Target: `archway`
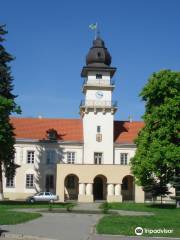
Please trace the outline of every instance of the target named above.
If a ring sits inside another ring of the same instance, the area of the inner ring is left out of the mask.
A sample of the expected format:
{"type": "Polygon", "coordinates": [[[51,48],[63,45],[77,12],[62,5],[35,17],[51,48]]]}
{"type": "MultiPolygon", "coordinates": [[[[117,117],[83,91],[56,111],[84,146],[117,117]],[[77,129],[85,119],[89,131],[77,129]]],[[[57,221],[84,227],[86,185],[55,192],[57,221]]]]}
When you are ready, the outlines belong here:
{"type": "Polygon", "coordinates": [[[72,174],[70,174],[66,176],[64,183],[65,193],[64,191],[65,197],[64,195],[65,200],[76,200],[78,199],[79,187],[79,179],[76,175],[72,174]]]}
{"type": "Polygon", "coordinates": [[[128,175],[124,177],[122,181],[122,201],[134,201],[134,177],[130,175],[128,175]]]}
{"type": "Polygon", "coordinates": [[[94,201],[99,200],[106,200],[107,194],[107,179],[106,177],[102,175],[99,175],[95,177],[94,180],[93,187],[93,191],[94,201]]]}

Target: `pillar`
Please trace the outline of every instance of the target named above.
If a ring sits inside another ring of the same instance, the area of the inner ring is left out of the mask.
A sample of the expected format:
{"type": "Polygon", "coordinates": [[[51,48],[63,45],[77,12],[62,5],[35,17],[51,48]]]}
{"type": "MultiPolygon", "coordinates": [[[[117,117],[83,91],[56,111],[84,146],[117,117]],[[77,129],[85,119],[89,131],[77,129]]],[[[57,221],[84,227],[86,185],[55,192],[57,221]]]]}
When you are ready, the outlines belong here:
{"type": "Polygon", "coordinates": [[[85,184],[83,183],[79,183],[79,195],[85,195],[85,184]]]}
{"type": "Polygon", "coordinates": [[[86,186],[86,195],[92,195],[92,192],[93,188],[92,183],[87,183],[86,186]]]}
{"type": "Polygon", "coordinates": [[[108,196],[113,196],[114,194],[114,185],[112,184],[108,184],[108,196]]]}
{"type": "Polygon", "coordinates": [[[121,188],[120,184],[115,184],[115,196],[120,196],[121,194],[121,188]]]}
{"type": "Polygon", "coordinates": [[[108,184],[108,192],[107,201],[110,202],[122,202],[121,187],[122,186],[118,183],[119,184],[108,184]]]}
{"type": "Polygon", "coordinates": [[[78,201],[81,202],[93,202],[93,196],[92,192],[93,186],[92,188],[92,183],[79,183],[79,190],[78,201]]]}

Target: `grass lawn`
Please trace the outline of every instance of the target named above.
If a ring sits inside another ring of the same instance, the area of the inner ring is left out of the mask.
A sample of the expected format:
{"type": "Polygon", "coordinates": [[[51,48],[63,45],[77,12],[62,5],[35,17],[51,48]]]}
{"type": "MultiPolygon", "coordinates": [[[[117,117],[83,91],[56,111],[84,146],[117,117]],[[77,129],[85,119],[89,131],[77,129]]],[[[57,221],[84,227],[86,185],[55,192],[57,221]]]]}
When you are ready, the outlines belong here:
{"type": "Polygon", "coordinates": [[[50,204],[52,208],[66,208],[71,203],[55,203],[51,204],[45,203],[31,203],[16,201],[3,201],[1,202],[0,203],[0,225],[3,225],[16,224],[24,222],[35,219],[42,216],[41,215],[40,213],[21,212],[11,211],[12,209],[39,208],[45,208],[49,209],[50,204]]]}
{"type": "Polygon", "coordinates": [[[152,212],[156,215],[152,216],[129,216],[107,215],[102,218],[99,222],[96,228],[98,233],[103,234],[131,235],[131,236],[135,235],[134,231],[136,227],[142,227],[145,233],[145,229],[171,229],[174,231],[171,233],[151,233],[153,234],[144,233],[143,236],[149,236],[153,237],[157,236],[166,237],[180,237],[180,209],[175,209],[175,206],[171,205],[165,205],[162,207],[158,205],[127,203],[110,203],[109,205],[110,209],[115,209],[133,211],[143,211],[152,212]]]}
{"type": "Polygon", "coordinates": [[[1,210],[0,208],[0,225],[6,225],[22,223],[28,221],[35,219],[42,216],[41,215],[40,213],[28,213],[11,211],[5,210],[1,210]]]}

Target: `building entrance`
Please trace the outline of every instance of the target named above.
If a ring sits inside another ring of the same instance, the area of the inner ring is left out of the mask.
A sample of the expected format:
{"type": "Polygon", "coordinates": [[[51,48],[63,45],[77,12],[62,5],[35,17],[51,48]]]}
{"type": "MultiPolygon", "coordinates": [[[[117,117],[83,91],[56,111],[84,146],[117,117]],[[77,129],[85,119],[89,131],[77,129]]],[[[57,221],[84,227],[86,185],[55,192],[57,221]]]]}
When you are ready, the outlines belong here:
{"type": "Polygon", "coordinates": [[[98,176],[94,178],[93,191],[94,201],[99,200],[105,200],[106,198],[107,191],[106,190],[106,182],[107,182],[105,177],[103,176],[98,176]]]}

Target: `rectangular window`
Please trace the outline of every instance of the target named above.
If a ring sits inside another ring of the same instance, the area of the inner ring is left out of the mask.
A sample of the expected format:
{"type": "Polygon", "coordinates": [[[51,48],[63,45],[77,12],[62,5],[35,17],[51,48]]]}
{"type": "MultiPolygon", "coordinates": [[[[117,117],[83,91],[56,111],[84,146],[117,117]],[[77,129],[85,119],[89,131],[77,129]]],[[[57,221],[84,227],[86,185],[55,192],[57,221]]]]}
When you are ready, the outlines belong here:
{"type": "Polygon", "coordinates": [[[32,174],[26,174],[26,188],[33,188],[34,186],[34,175],[32,174]]]}
{"type": "Polygon", "coordinates": [[[53,150],[48,150],[47,152],[47,156],[46,163],[49,164],[54,164],[55,162],[55,151],[53,150]]]}
{"type": "Polygon", "coordinates": [[[46,175],[46,184],[45,182],[46,187],[46,191],[49,191],[50,189],[54,189],[54,175],[46,175]]]}
{"type": "Polygon", "coordinates": [[[103,154],[98,152],[95,152],[94,155],[94,164],[102,164],[102,158],[103,154]]]}
{"type": "Polygon", "coordinates": [[[27,163],[30,164],[34,163],[35,153],[34,151],[27,151],[27,163]]]}
{"type": "Polygon", "coordinates": [[[97,133],[101,133],[101,126],[97,126],[97,133]]]}
{"type": "Polygon", "coordinates": [[[74,164],[75,162],[75,152],[67,152],[67,163],[70,164],[74,164]]]}
{"type": "Polygon", "coordinates": [[[123,165],[127,165],[128,163],[127,164],[128,157],[128,153],[121,153],[120,156],[120,164],[123,165]]]}
{"type": "Polygon", "coordinates": [[[14,177],[7,177],[6,180],[6,186],[7,188],[11,188],[15,187],[14,181],[14,177]]]}
{"type": "Polygon", "coordinates": [[[96,79],[102,79],[102,74],[96,74],[96,79]]]}

